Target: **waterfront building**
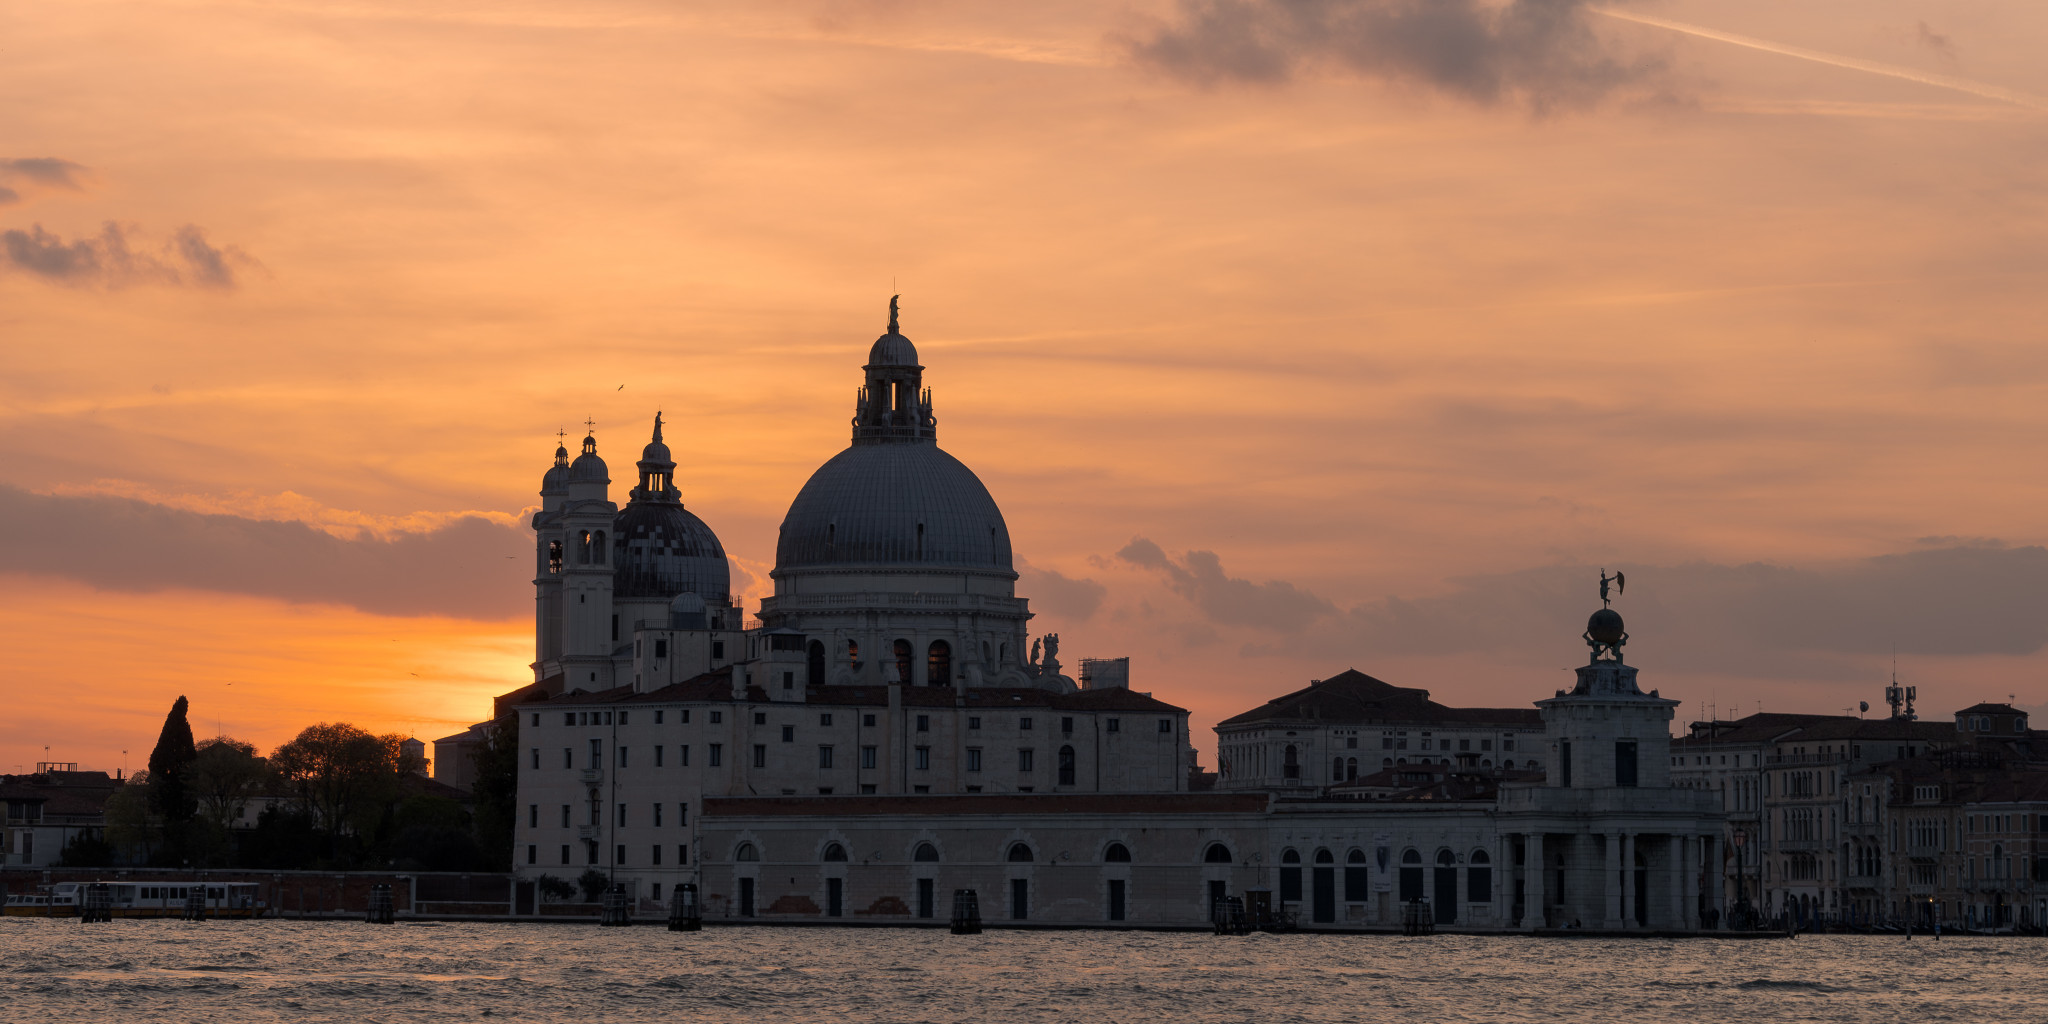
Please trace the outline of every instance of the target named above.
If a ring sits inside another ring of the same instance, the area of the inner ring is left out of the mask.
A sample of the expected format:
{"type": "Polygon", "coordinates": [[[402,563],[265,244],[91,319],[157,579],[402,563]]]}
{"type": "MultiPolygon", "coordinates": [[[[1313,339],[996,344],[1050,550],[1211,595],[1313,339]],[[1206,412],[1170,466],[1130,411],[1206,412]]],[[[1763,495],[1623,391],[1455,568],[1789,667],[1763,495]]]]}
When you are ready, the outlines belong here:
{"type": "Polygon", "coordinates": [[[101,771],[79,771],[76,762],[42,762],[33,773],[0,775],[0,804],[5,810],[4,831],[0,831],[0,866],[24,868],[46,867],[60,863],[65,846],[80,838],[99,838],[104,834],[106,802],[123,782],[118,776],[101,771]]]}

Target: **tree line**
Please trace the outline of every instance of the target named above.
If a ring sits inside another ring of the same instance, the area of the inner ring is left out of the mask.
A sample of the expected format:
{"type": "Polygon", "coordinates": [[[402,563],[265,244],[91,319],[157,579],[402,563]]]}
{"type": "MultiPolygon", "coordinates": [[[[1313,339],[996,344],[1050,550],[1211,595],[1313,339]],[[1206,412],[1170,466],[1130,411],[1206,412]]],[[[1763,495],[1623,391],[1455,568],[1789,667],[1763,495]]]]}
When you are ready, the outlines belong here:
{"type": "Polygon", "coordinates": [[[516,785],[517,715],[496,721],[476,759],[478,775],[469,803],[427,791],[423,761],[403,749],[404,736],[374,734],[347,722],[310,725],[264,757],[254,745],[225,735],[195,743],[187,698],[180,696],[169,712],[145,770],[119,784],[105,805],[105,828],[100,836],[80,836],[63,850],[66,866],[150,865],[164,867],[341,870],[363,868],[436,871],[496,871],[509,869],[516,785]]]}

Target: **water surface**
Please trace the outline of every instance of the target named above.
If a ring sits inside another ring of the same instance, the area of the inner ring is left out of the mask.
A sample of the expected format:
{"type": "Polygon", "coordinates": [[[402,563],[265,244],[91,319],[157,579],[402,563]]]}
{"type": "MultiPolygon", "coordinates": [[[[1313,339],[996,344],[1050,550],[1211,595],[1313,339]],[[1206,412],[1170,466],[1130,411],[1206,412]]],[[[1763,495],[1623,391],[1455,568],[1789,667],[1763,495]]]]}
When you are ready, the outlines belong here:
{"type": "Polygon", "coordinates": [[[961,938],[939,931],[841,928],[712,928],[696,933],[586,925],[120,921],[104,924],[0,918],[0,1017],[12,1021],[650,1022],[659,1021],[1201,1021],[1612,1021],[1695,1023],[1714,1020],[1967,1021],[2048,1020],[2048,940],[1810,936],[1787,941],[1537,939],[1524,937],[1256,935],[1231,939],[1195,933],[997,931],[961,938]]]}

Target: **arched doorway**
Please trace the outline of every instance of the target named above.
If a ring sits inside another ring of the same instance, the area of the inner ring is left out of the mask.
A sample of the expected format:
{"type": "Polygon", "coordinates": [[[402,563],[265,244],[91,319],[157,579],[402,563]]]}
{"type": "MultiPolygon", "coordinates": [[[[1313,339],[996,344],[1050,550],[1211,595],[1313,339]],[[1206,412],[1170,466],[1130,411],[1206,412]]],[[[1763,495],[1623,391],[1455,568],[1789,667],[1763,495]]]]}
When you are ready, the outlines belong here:
{"type": "Polygon", "coordinates": [[[807,659],[807,688],[816,688],[824,685],[825,679],[826,648],[822,641],[813,640],[808,644],[807,659]]]}
{"type": "Polygon", "coordinates": [[[908,686],[913,680],[912,671],[912,646],[908,640],[899,638],[893,642],[893,654],[898,680],[908,686]]]}
{"type": "Polygon", "coordinates": [[[1291,902],[1298,904],[1302,898],[1302,874],[1300,854],[1291,848],[1283,852],[1281,859],[1282,866],[1279,873],[1280,881],[1280,901],[1284,905],[1291,902]]]}
{"type": "Polygon", "coordinates": [[[1399,882],[1400,891],[1399,895],[1402,902],[1419,901],[1423,896],[1423,872],[1421,855],[1415,849],[1408,849],[1402,855],[1399,882]]]}
{"type": "Polygon", "coordinates": [[[950,645],[944,640],[935,640],[929,645],[927,660],[927,686],[951,686],[953,682],[950,645]]]}
{"type": "Polygon", "coordinates": [[[1312,920],[1317,923],[1334,923],[1336,919],[1335,908],[1335,858],[1328,849],[1319,849],[1314,856],[1314,866],[1312,870],[1312,920]]]}
{"type": "Polygon", "coordinates": [[[1456,923],[1458,895],[1456,856],[1449,850],[1443,850],[1437,855],[1433,889],[1434,919],[1439,924],[1456,923]]]}

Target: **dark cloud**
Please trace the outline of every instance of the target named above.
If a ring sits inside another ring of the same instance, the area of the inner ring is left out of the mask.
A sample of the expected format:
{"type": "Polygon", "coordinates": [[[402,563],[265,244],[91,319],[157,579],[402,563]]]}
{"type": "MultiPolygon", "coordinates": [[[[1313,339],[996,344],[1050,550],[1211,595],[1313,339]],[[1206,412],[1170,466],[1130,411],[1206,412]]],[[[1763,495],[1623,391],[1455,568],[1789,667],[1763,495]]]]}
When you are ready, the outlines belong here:
{"type": "Polygon", "coordinates": [[[342,539],[297,522],[264,521],[186,511],[124,498],[93,496],[48,496],[0,484],[0,531],[15,539],[7,569],[69,578],[105,590],[149,592],[182,587],[268,597],[296,602],[339,604],[382,615],[439,615],[492,621],[531,613],[532,538],[516,529],[478,517],[463,517],[431,531],[400,533],[388,539],[342,539]]]}
{"type": "Polygon", "coordinates": [[[1946,58],[1954,60],[1956,53],[1950,36],[1937,33],[1931,29],[1925,21],[1919,21],[1917,25],[1916,39],[1919,45],[1929,49],[1946,58]]]}
{"type": "Polygon", "coordinates": [[[1591,29],[1584,0],[1300,0],[1181,0],[1176,19],[1124,44],[1138,63],[1202,85],[1226,82],[1278,83],[1312,68],[1335,67],[1380,81],[1427,87],[1477,104],[1521,103],[1539,111],[1590,105],[1620,88],[1662,73],[1661,63],[1611,53],[1591,29]]]}
{"type": "Polygon", "coordinates": [[[1092,618],[1099,609],[1107,593],[1106,587],[1091,578],[1069,578],[1055,570],[1026,566],[1020,567],[1019,593],[1031,600],[1034,609],[1040,614],[1070,622],[1083,622],[1092,618]]]}
{"type": "Polygon", "coordinates": [[[90,171],[84,166],[66,159],[46,158],[0,158],[0,178],[11,178],[27,180],[37,184],[73,190],[84,190],[84,180],[90,171]]]}
{"type": "Polygon", "coordinates": [[[1228,576],[1221,567],[1220,559],[1214,552],[1193,550],[1177,561],[1149,539],[1135,538],[1116,554],[1123,561],[1158,573],[1171,590],[1192,602],[1208,619],[1220,625],[1252,627],[1290,633],[1306,629],[1316,620],[1337,610],[1329,601],[1281,580],[1258,583],[1228,576]]]}
{"type": "MultiPolygon", "coordinates": [[[[1624,566],[1631,589],[1615,603],[1629,624],[1631,656],[1665,671],[1699,671],[1774,679],[1870,679],[1870,662],[1895,650],[1902,655],[1938,658],[2034,654],[2048,644],[2048,548],[1988,546],[1980,542],[1814,567],[1694,563],[1671,566],[1624,566]]],[[[1567,663],[1583,656],[1584,618],[1597,607],[1596,566],[1555,566],[1456,580],[1449,594],[1423,599],[1388,597],[1318,621],[1308,633],[1281,647],[1254,641],[1243,648],[1246,655],[1309,654],[1368,663],[1376,656],[1485,655],[1525,663],[1567,663]]]]}
{"type": "Polygon", "coordinates": [[[18,203],[22,200],[19,192],[4,186],[0,186],[0,205],[9,205],[18,203]]]}
{"type": "Polygon", "coordinates": [[[0,231],[0,267],[16,269],[59,284],[116,288],[139,284],[192,285],[223,289],[235,287],[234,265],[253,262],[235,247],[216,248],[207,241],[202,229],[189,225],[179,228],[168,242],[149,249],[132,244],[129,231],[109,220],[97,236],[68,241],[36,224],[27,230],[15,229],[0,231]]]}

